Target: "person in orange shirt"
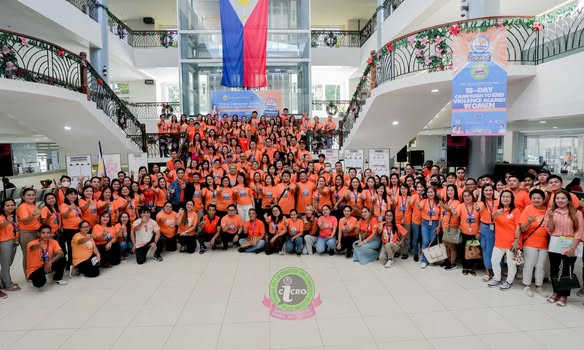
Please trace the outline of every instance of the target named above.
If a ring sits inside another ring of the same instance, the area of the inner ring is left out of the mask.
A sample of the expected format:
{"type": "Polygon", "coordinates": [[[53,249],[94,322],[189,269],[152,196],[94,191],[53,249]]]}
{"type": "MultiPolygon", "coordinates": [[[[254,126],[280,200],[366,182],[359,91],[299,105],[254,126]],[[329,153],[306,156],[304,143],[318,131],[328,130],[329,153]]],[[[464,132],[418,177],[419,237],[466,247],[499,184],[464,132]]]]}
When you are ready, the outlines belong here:
{"type": "MultiPolygon", "coordinates": [[[[24,257],[25,256],[28,243],[36,238],[38,234],[38,231],[41,225],[41,219],[40,212],[36,205],[36,191],[31,188],[25,188],[22,192],[22,200],[16,211],[16,214],[19,227],[19,242],[24,257]]],[[[26,274],[26,259],[22,259],[23,266],[23,270],[26,274]]]]}
{"type": "Polygon", "coordinates": [[[181,208],[178,213],[177,220],[179,224],[177,233],[178,241],[181,246],[180,252],[186,252],[192,255],[196,250],[196,232],[198,221],[198,217],[197,213],[194,208],[194,203],[192,200],[188,200],[185,205],[186,210],[181,208]]]}
{"type": "Polygon", "coordinates": [[[384,267],[389,268],[393,266],[394,262],[393,260],[396,256],[399,256],[399,252],[403,250],[403,245],[405,244],[408,233],[406,229],[401,225],[396,223],[393,209],[390,209],[385,212],[384,220],[380,225],[382,248],[380,254],[380,261],[386,260],[384,267]]]}
{"type": "Polygon", "coordinates": [[[362,209],[363,205],[361,194],[362,190],[361,183],[358,178],[354,177],[356,178],[351,179],[349,191],[348,193],[349,197],[347,203],[347,205],[352,207],[353,211],[352,215],[355,217],[359,217],[362,209]]]}
{"type": "Polygon", "coordinates": [[[352,214],[353,210],[350,206],[346,206],[343,210],[343,216],[338,222],[338,233],[336,249],[338,251],[346,250],[345,258],[352,258],[353,254],[353,243],[358,239],[357,230],[358,220],[352,214]]]}
{"type": "Polygon", "coordinates": [[[348,181],[346,185],[342,175],[338,174],[335,177],[333,186],[331,186],[332,213],[339,221],[343,216],[343,209],[347,204],[349,196],[349,191],[347,187],[348,181]]]}
{"type": "Polygon", "coordinates": [[[72,239],[72,263],[78,272],[86,277],[91,278],[99,276],[100,272],[98,264],[100,263],[101,257],[98,249],[90,233],[91,225],[86,221],[82,221],[78,228],[79,232],[74,235],[72,239]]]}
{"type": "Polygon", "coordinates": [[[51,235],[51,227],[47,225],[41,225],[38,234],[38,239],[33,240],[28,243],[25,249],[26,254],[24,260],[27,260],[27,268],[25,273],[27,280],[31,281],[34,287],[39,288],[43,287],[47,283],[46,274],[53,272],[53,281],[60,285],[65,285],[68,283],[62,280],[65,267],[65,260],[63,252],[57,241],[50,239],[51,235]]]}
{"type": "Polygon", "coordinates": [[[520,181],[518,177],[514,175],[508,177],[507,183],[508,189],[513,193],[514,197],[514,203],[515,207],[521,211],[523,211],[527,206],[531,204],[529,197],[529,193],[526,191],[520,188],[520,181]]]}
{"type": "Polygon", "coordinates": [[[254,201],[253,192],[247,184],[246,176],[243,172],[239,172],[236,178],[236,186],[234,187],[233,192],[235,199],[235,203],[237,206],[237,210],[238,214],[242,219],[245,222],[249,221],[248,213],[250,209],[254,207],[254,201]]]}
{"type": "Polygon", "coordinates": [[[228,206],[235,203],[235,199],[234,192],[229,179],[227,176],[224,176],[221,181],[221,185],[217,187],[216,194],[217,192],[217,198],[216,202],[217,210],[217,215],[222,219],[226,214],[227,216],[228,206]]]}
{"type": "Polygon", "coordinates": [[[275,189],[275,194],[277,197],[275,202],[281,208],[283,215],[289,215],[290,211],[294,208],[295,204],[295,194],[296,186],[290,183],[291,174],[288,170],[282,171],[282,183],[278,184],[275,189]]]}
{"type": "Polygon", "coordinates": [[[534,295],[531,287],[535,269],[535,285],[536,293],[543,296],[543,291],[542,287],[545,274],[545,265],[548,258],[548,233],[544,223],[546,211],[545,198],[545,194],[542,190],[534,189],[529,194],[532,205],[528,206],[522,213],[519,220],[521,235],[521,244],[523,251],[525,263],[523,269],[523,275],[524,293],[531,297],[534,295]]]}
{"type": "Polygon", "coordinates": [[[479,212],[481,225],[480,227],[481,241],[481,247],[483,259],[483,263],[485,267],[486,273],[481,280],[484,282],[489,282],[493,277],[491,260],[495,239],[495,227],[492,215],[498,206],[498,202],[494,197],[496,192],[494,186],[489,183],[482,188],[479,202],[475,203],[475,210],[479,212]]]}
{"type": "Polygon", "coordinates": [[[237,214],[236,206],[233,204],[229,204],[227,207],[227,214],[221,220],[220,228],[210,242],[212,246],[216,246],[215,245],[216,240],[220,237],[223,244],[222,250],[227,250],[230,242],[235,244],[239,242],[239,239],[243,231],[243,221],[241,217],[237,214]]]}
{"type": "Polygon", "coordinates": [[[296,183],[297,189],[297,193],[296,210],[300,215],[304,215],[307,206],[312,204],[313,198],[313,193],[315,189],[315,184],[308,181],[308,177],[306,171],[301,170],[298,175],[299,182],[296,183]]]}
{"type": "MultiPolygon", "coordinates": [[[[548,208],[552,208],[554,202],[555,194],[561,191],[563,186],[563,181],[561,177],[557,175],[552,175],[548,177],[547,184],[547,194],[548,194],[547,198],[548,208]]],[[[569,198],[571,202],[573,207],[577,209],[582,209],[582,206],[580,205],[580,201],[576,195],[570,192],[570,198],[569,198]]]]}
{"type": "Polygon", "coordinates": [[[277,205],[276,205],[271,208],[271,213],[269,216],[268,213],[264,214],[265,221],[268,227],[269,234],[266,242],[266,246],[265,250],[267,255],[270,255],[276,252],[283,254],[282,249],[284,245],[286,240],[287,226],[287,220],[283,213],[282,209],[277,205]]]}
{"type": "Polygon", "coordinates": [[[322,214],[322,209],[323,211],[324,206],[328,206],[330,208],[331,204],[331,200],[330,191],[329,187],[326,185],[326,181],[324,177],[320,176],[317,181],[312,197],[313,197],[313,205],[317,214],[322,214]]]}
{"type": "Polygon", "coordinates": [[[92,227],[97,224],[98,220],[98,211],[97,202],[94,198],[94,191],[92,186],[87,186],[82,189],[81,195],[79,199],[79,205],[82,215],[82,219],[88,221],[92,227]]]}
{"type": "Polygon", "coordinates": [[[111,216],[106,212],[99,217],[99,223],[93,226],[91,234],[101,256],[101,265],[106,268],[117,265],[121,262],[120,246],[117,240],[118,236],[118,232],[121,228],[113,225],[111,221],[111,216]]]}
{"type": "Polygon", "coordinates": [[[288,235],[286,241],[286,251],[291,252],[295,251],[298,257],[302,254],[304,239],[303,237],[304,225],[303,221],[298,217],[298,213],[294,208],[290,212],[290,218],[287,220],[288,224],[288,235]]]}
{"type": "Polygon", "coordinates": [[[316,251],[320,254],[324,253],[328,250],[329,255],[334,255],[334,251],[336,244],[336,238],[335,234],[337,229],[338,223],[337,218],[331,215],[330,205],[323,205],[322,210],[322,216],[318,217],[319,232],[319,236],[316,243],[316,251]]]}
{"type": "Polygon", "coordinates": [[[498,208],[493,214],[495,226],[495,241],[492,256],[493,279],[488,284],[489,287],[499,287],[500,290],[507,290],[511,289],[517,271],[517,267],[513,259],[514,254],[512,249],[519,249],[519,238],[517,232],[521,233],[518,227],[521,211],[515,207],[513,191],[505,190],[500,195],[500,199],[498,208]],[[506,281],[501,281],[501,260],[505,255],[508,268],[508,272],[506,281]]]}
{"type": "MultiPolygon", "coordinates": [[[[436,234],[438,234],[440,230],[439,221],[441,214],[441,210],[435,189],[432,187],[428,187],[421,201],[417,203],[417,205],[421,212],[422,220],[421,230],[422,236],[422,250],[428,248],[436,234]]],[[[423,253],[422,255],[421,264],[421,268],[424,269],[428,266],[428,262],[423,253]]]]}
{"type": "Polygon", "coordinates": [[[177,245],[176,232],[178,223],[177,218],[177,213],[173,211],[173,206],[171,202],[166,202],[164,206],[162,211],[158,213],[156,217],[156,221],[160,229],[161,237],[160,237],[166,250],[170,252],[173,252],[177,250],[177,245]]]}
{"type": "Polygon", "coordinates": [[[160,157],[168,157],[168,153],[169,149],[168,140],[169,126],[166,120],[166,115],[161,113],[160,118],[157,124],[158,129],[159,145],[160,157]]]}
{"type": "MultiPolygon", "coordinates": [[[[4,199],[0,206],[0,289],[5,289],[9,291],[17,291],[21,289],[17,284],[13,283],[11,276],[10,269],[15,257],[18,238],[16,211],[16,205],[14,199],[4,199]]],[[[0,295],[0,299],[7,298],[6,294],[2,292],[0,295]]]]}
{"type": "MultiPolygon", "coordinates": [[[[466,247],[466,242],[472,240],[480,240],[480,225],[479,212],[475,210],[475,205],[473,191],[468,189],[465,189],[462,194],[462,203],[452,210],[452,216],[460,218],[460,228],[462,235],[462,242],[466,247]]],[[[476,276],[475,265],[476,267],[476,259],[468,260],[465,255],[463,258],[463,275],[471,274],[472,276],[476,276]]]]}
{"type": "MultiPolygon", "coordinates": [[[[216,235],[220,233],[220,218],[216,214],[216,208],[215,204],[209,204],[206,210],[207,214],[199,221],[198,228],[198,240],[200,245],[200,249],[199,253],[202,254],[206,252],[207,248],[204,242],[211,242],[216,235]]],[[[211,246],[212,249],[217,249],[213,243],[211,246]]]]}
{"type": "Polygon", "coordinates": [[[249,221],[245,222],[243,228],[243,236],[247,235],[247,238],[243,238],[239,240],[240,248],[237,250],[240,252],[246,252],[250,253],[253,252],[257,254],[264,250],[266,242],[265,241],[265,227],[264,223],[257,218],[257,212],[255,208],[250,208],[248,212],[249,221]]]}
{"type": "Polygon", "coordinates": [[[61,227],[61,215],[59,211],[59,207],[57,204],[56,196],[52,193],[46,193],[44,197],[44,203],[45,205],[41,208],[40,213],[41,221],[43,224],[51,226],[52,230],[51,234],[54,239],[58,239],[57,235],[61,227]]]}
{"type": "Polygon", "coordinates": [[[357,230],[359,237],[359,239],[353,243],[353,261],[359,262],[362,265],[375,261],[379,255],[378,249],[381,247],[381,240],[379,236],[379,223],[377,219],[367,207],[364,207],[361,212],[361,218],[358,223],[357,230]]]}
{"type": "Polygon", "coordinates": [[[118,219],[118,223],[116,224],[117,240],[119,242],[121,259],[124,261],[132,250],[133,246],[131,239],[133,228],[132,223],[130,219],[129,214],[123,212],[118,219]]]}
{"type": "Polygon", "coordinates": [[[61,242],[61,247],[64,252],[66,247],[67,259],[66,267],[70,268],[73,259],[71,241],[73,237],[79,230],[79,225],[82,220],[82,213],[78,201],[78,193],[75,189],[69,188],[66,192],[64,204],[60,206],[59,210],[62,216],[63,232],[63,238],[61,242]]]}
{"type": "MultiPolygon", "coordinates": [[[[453,184],[450,184],[446,186],[443,199],[444,203],[440,203],[442,211],[441,220],[441,226],[444,234],[449,233],[449,234],[460,235],[460,217],[453,214],[460,203],[458,195],[458,190],[457,186],[453,184]]],[[[443,241],[447,250],[448,258],[440,266],[449,271],[453,270],[457,268],[457,264],[458,246],[460,242],[451,242],[443,241]]]]}

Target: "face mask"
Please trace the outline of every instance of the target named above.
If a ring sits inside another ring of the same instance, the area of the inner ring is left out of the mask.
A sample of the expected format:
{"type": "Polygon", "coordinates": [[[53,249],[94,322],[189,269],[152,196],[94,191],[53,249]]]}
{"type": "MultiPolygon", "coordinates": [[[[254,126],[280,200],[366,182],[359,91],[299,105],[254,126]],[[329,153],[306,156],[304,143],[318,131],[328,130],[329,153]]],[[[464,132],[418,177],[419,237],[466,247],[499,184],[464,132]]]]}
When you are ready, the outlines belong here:
{"type": "Polygon", "coordinates": [[[68,181],[63,181],[62,183],[62,187],[68,187],[66,188],[70,187],[70,184],[72,184],[68,181]]]}
{"type": "Polygon", "coordinates": [[[325,171],[328,172],[332,171],[331,170],[331,168],[329,167],[325,167],[325,171]]]}

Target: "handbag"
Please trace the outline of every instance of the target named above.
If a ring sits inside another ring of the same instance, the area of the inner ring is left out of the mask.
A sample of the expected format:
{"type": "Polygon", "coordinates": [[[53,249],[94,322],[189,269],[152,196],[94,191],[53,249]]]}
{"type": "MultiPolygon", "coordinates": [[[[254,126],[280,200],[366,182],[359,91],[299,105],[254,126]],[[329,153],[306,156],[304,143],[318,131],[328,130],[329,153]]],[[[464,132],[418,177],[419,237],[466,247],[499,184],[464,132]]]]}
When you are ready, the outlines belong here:
{"type": "Polygon", "coordinates": [[[432,264],[441,261],[446,260],[448,256],[445,244],[440,242],[439,235],[436,234],[433,240],[430,243],[430,247],[423,249],[423,253],[427,261],[432,264]],[[433,241],[437,239],[437,245],[432,246],[433,241]]]}
{"type": "Polygon", "coordinates": [[[447,243],[456,244],[460,244],[462,241],[462,235],[459,228],[447,228],[443,235],[443,241],[447,243]]]}
{"type": "Polygon", "coordinates": [[[524,263],[524,259],[523,254],[521,249],[512,249],[513,257],[512,259],[514,263],[518,266],[520,266],[524,263]]]}
{"type": "Polygon", "coordinates": [[[465,245],[465,258],[466,260],[470,260],[481,259],[482,255],[480,245],[480,241],[479,241],[475,239],[473,240],[468,240],[465,245]]]}
{"type": "Polygon", "coordinates": [[[552,285],[555,291],[564,291],[574,289],[578,289],[581,287],[578,279],[576,275],[572,271],[571,265],[569,268],[569,275],[563,275],[563,264],[565,263],[565,259],[563,257],[559,268],[559,272],[557,277],[552,277],[552,285]]]}

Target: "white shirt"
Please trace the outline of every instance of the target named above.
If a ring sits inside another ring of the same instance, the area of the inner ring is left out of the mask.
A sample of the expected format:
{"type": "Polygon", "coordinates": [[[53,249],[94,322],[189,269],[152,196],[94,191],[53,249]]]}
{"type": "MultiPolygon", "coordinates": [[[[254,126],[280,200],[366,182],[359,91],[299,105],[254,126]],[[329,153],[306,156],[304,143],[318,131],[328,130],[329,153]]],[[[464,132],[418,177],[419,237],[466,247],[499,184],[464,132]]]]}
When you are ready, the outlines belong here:
{"type": "MultiPolygon", "coordinates": [[[[160,228],[156,221],[148,218],[148,222],[139,229],[141,230],[135,230],[135,235],[136,243],[135,241],[137,247],[143,246],[149,243],[156,232],[159,232],[160,228]]],[[[137,219],[137,220],[133,222],[133,227],[135,228],[141,223],[141,219],[137,219]]]]}

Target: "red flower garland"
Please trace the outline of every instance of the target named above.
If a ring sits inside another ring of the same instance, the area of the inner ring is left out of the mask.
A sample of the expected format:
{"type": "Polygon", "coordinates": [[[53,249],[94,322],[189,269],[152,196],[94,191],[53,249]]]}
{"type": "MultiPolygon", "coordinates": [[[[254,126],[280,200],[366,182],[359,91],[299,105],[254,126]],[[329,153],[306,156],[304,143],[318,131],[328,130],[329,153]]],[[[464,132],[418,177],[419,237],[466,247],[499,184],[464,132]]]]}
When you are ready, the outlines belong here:
{"type": "Polygon", "coordinates": [[[457,36],[461,30],[461,29],[460,25],[456,24],[449,27],[449,31],[450,35],[457,36]]]}

